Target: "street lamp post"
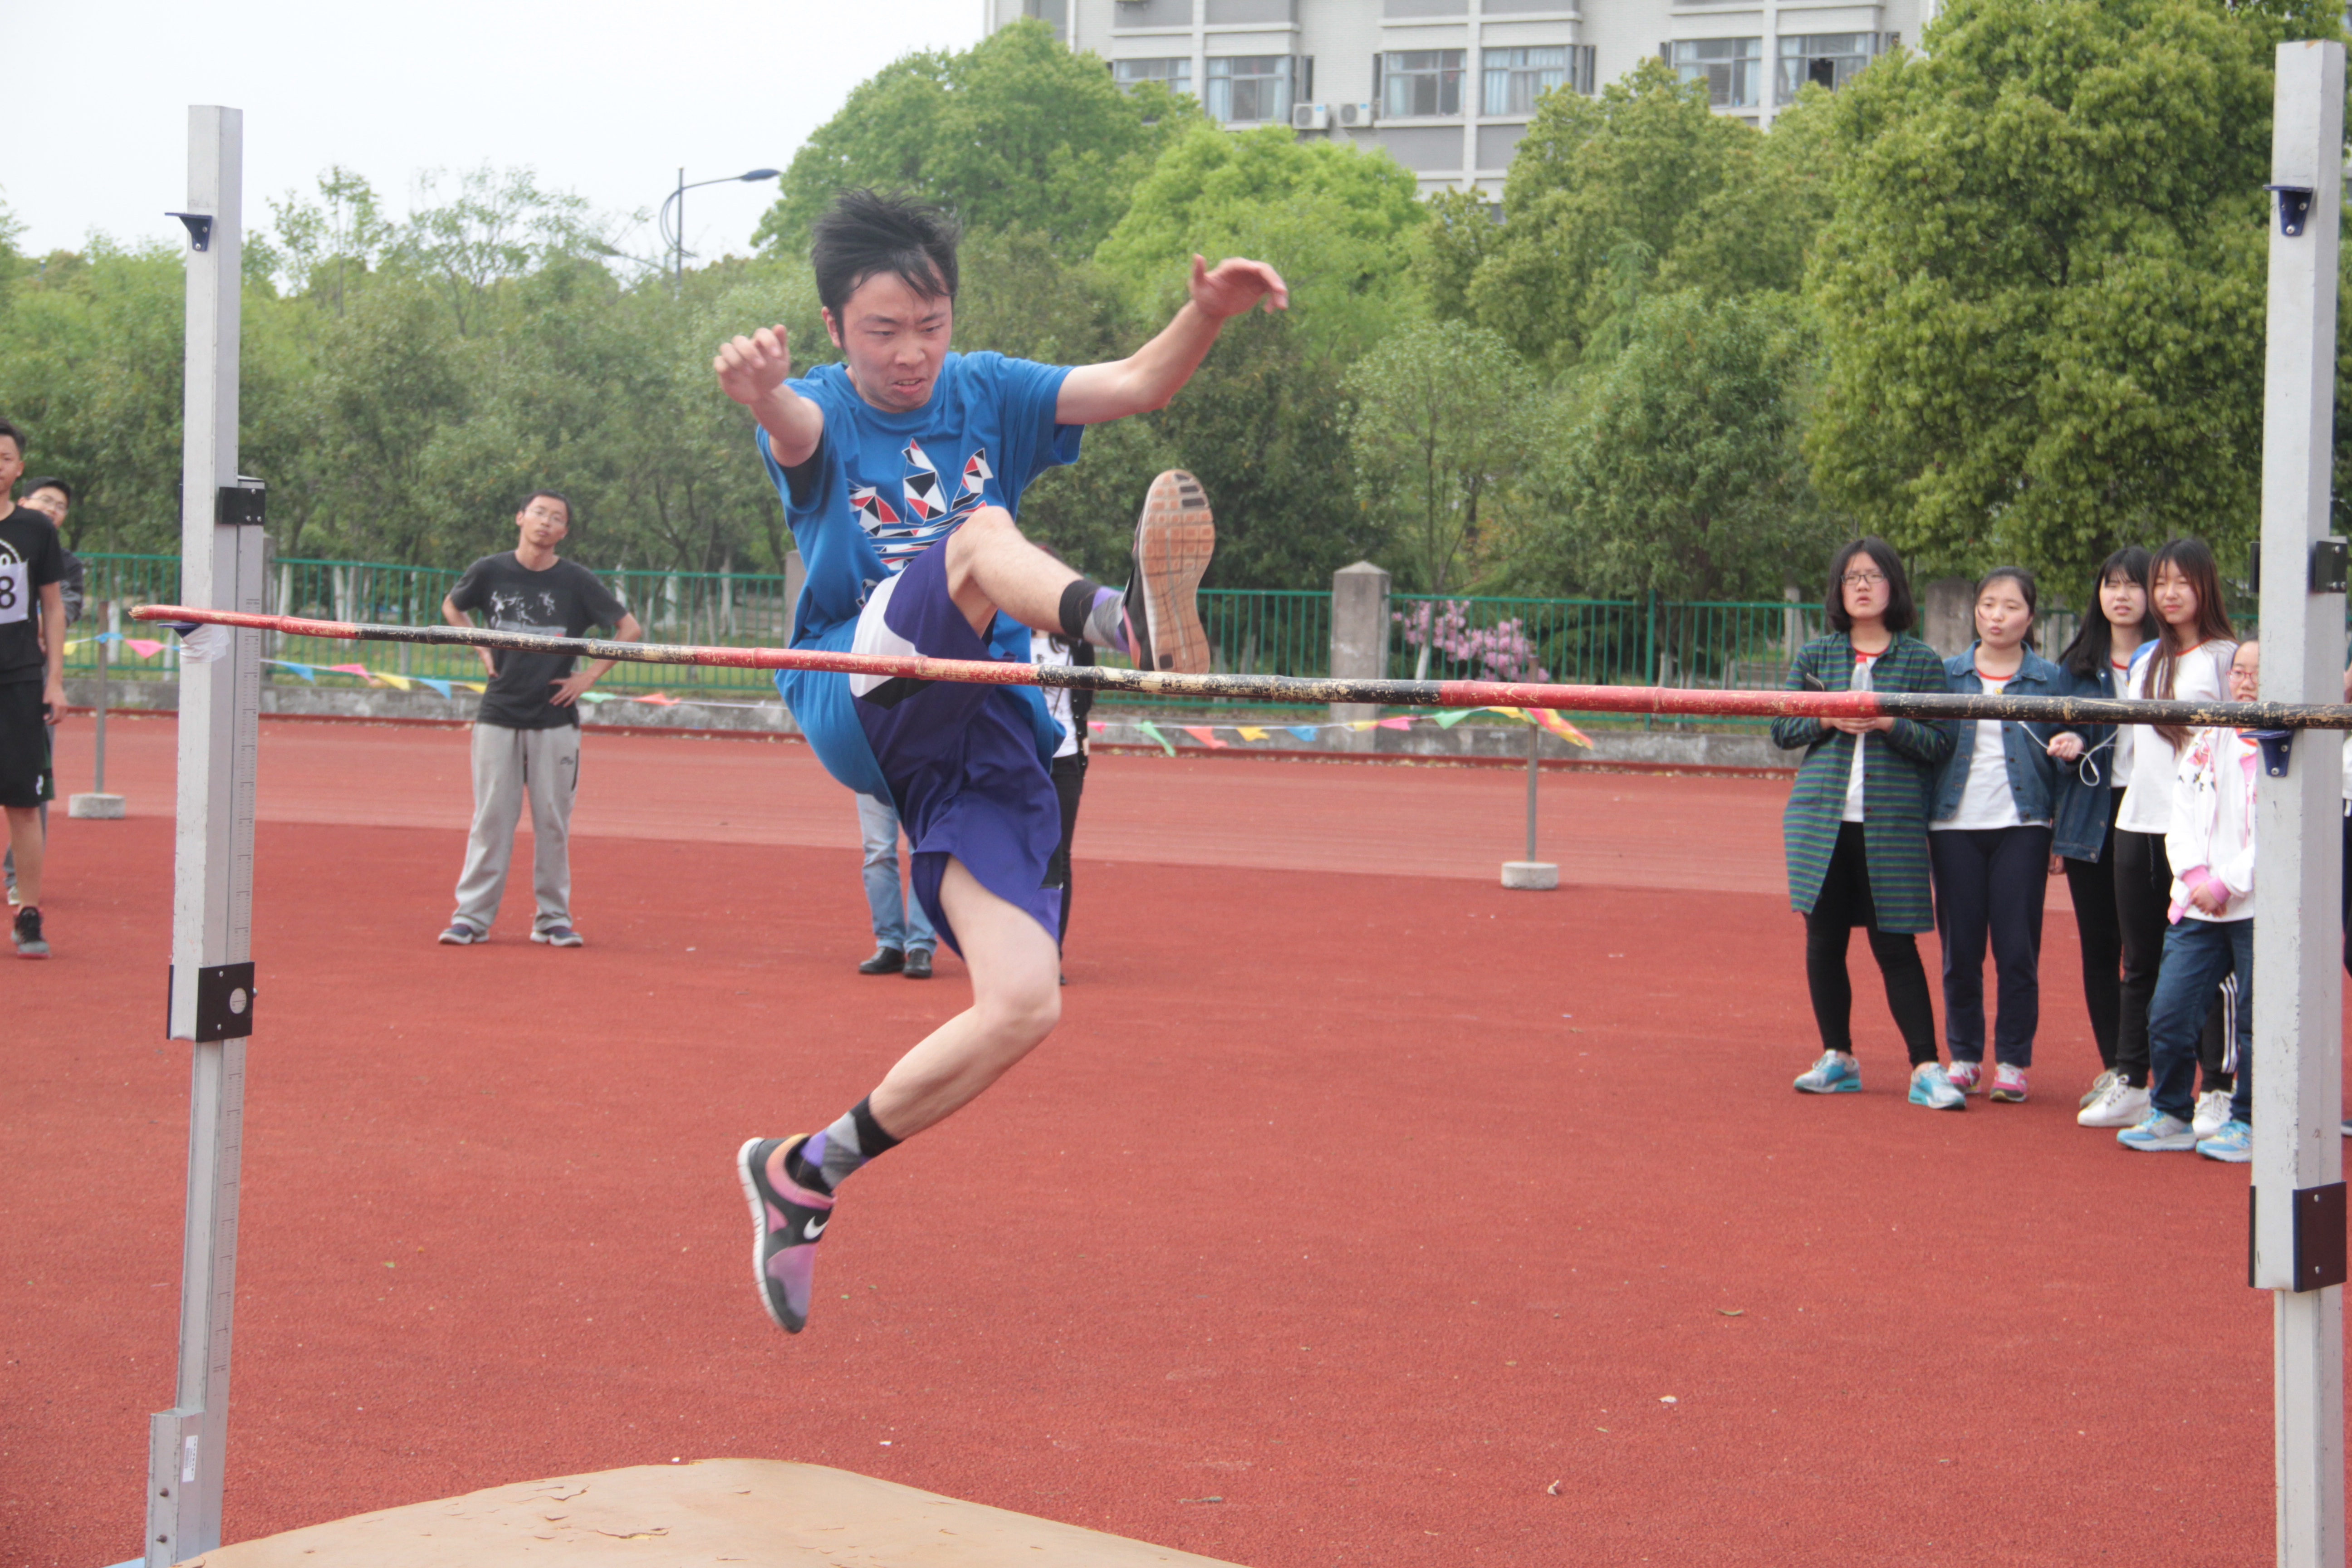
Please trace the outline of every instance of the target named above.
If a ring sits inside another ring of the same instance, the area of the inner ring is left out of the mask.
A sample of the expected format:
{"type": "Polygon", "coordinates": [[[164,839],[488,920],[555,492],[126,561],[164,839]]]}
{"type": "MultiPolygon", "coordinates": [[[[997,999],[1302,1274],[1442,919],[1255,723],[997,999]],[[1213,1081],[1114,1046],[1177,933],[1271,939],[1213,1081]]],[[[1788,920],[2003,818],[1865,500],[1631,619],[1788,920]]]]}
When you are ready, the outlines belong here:
{"type": "Polygon", "coordinates": [[[661,209],[660,225],[663,236],[673,250],[674,272],[673,282],[674,295],[682,288],[683,260],[683,196],[688,190],[719,184],[761,181],[779,178],[781,171],[772,168],[757,168],[738,175],[688,184],[684,179],[685,169],[678,170],[678,184],[661,209]]]}

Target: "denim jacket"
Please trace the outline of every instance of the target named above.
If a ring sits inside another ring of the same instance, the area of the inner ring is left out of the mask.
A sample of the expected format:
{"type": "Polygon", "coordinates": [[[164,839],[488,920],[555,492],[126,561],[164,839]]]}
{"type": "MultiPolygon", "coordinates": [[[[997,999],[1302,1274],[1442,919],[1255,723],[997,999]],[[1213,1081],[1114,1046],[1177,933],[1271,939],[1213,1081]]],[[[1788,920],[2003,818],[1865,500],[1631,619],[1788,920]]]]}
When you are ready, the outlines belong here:
{"type": "MultiPolygon", "coordinates": [[[[2116,735],[2114,726],[2084,724],[2062,727],[2080,735],[2099,781],[2095,785],[2084,783],[2082,764],[2057,763],[2057,792],[2053,823],[2053,853],[2069,859],[2096,863],[2102,857],[2115,809],[2114,748],[2105,744],[2116,735]]],[[[2092,678],[2081,678],[2061,666],[2057,694],[2110,699],[2118,695],[2112,668],[2103,664],[2092,678]]]]}
{"type": "MultiPolygon", "coordinates": [[[[2029,822],[2052,820],[2057,770],[2034,726],[2014,722],[2003,724],[2008,777],[2018,816],[2029,822]]],[[[1953,726],[1957,733],[1953,750],[1937,773],[1930,817],[1933,822],[1948,821],[1958,813],[1966,789],[1975,744],[1976,721],[1960,721],[1953,726]]],[[[2027,696],[2056,695],[2064,689],[2065,676],[2056,665],[2026,649],[2020,668],[2005,686],[2004,695],[2027,696]]],[[[1984,689],[1975,666],[1976,645],[1945,661],[1948,688],[1956,693],[1978,694],[1984,689]]]]}

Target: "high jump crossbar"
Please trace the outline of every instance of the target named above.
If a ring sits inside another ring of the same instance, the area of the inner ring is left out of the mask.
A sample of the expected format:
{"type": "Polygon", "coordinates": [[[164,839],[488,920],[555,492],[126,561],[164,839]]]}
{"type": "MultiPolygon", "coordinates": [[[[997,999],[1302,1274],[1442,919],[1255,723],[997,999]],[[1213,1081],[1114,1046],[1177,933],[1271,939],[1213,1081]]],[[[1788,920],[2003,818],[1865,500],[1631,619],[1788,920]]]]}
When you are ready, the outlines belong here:
{"type": "Polygon", "coordinates": [[[1402,707],[1511,707],[1590,712],[1715,717],[1848,719],[1901,718],[1924,721],[2009,720],[2047,724],[2231,726],[2252,730],[2352,729],[2352,705],[1965,694],[1733,689],[1461,680],[1366,679],[1130,670],[1108,666],[1050,665],[852,653],[814,649],[658,644],[551,637],[472,627],[377,625],[143,604],[129,613],[137,621],[191,626],[211,625],[332,639],[482,647],[661,665],[832,671],[890,678],[1112,691],[1172,698],[1235,699],[1302,704],[1357,703],[1402,707]]]}

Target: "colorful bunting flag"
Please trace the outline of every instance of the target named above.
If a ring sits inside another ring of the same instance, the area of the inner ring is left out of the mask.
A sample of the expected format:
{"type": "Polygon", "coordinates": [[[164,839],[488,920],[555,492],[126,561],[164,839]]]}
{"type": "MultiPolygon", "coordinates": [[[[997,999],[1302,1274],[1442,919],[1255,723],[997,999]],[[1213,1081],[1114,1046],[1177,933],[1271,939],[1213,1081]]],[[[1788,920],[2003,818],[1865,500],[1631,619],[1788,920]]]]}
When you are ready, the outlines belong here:
{"type": "Polygon", "coordinates": [[[1156,725],[1149,721],[1139,721],[1137,727],[1147,738],[1161,746],[1164,752],[1170,756],[1175,756],[1175,748],[1156,725]]]}
{"type": "Polygon", "coordinates": [[[1302,741],[1312,742],[1318,738],[1323,727],[1308,725],[1292,725],[1284,727],[1291,733],[1302,741]]]}
{"type": "Polygon", "coordinates": [[[1377,727],[1401,730],[1410,728],[1412,719],[1409,716],[1398,716],[1377,721],[1377,727]]]}
{"type": "Polygon", "coordinates": [[[163,642],[142,638],[124,638],[125,643],[142,658],[152,658],[161,652],[165,646],[163,642]]]}
{"type": "Polygon", "coordinates": [[[1266,740],[1269,732],[1262,727],[1243,725],[1235,727],[1238,734],[1244,740],[1255,742],[1266,740]]]}
{"type": "Polygon", "coordinates": [[[440,697],[446,699],[450,698],[453,693],[453,683],[448,680],[431,678],[415,678],[422,684],[432,689],[440,697]]]}
{"type": "Polygon", "coordinates": [[[1215,738],[1213,726],[1180,726],[1185,731],[1211,749],[1229,749],[1229,743],[1215,738]]]}

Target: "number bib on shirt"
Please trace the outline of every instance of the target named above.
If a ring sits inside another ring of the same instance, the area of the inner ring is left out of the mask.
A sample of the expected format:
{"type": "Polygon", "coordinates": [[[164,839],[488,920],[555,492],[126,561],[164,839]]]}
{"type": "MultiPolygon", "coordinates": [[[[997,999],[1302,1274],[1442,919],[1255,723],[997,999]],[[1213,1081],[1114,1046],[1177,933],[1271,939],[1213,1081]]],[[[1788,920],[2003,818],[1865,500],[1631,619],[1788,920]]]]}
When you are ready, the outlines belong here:
{"type": "Polygon", "coordinates": [[[0,564],[0,624],[25,622],[30,616],[32,591],[29,582],[29,567],[26,563],[17,562],[0,564]]]}

